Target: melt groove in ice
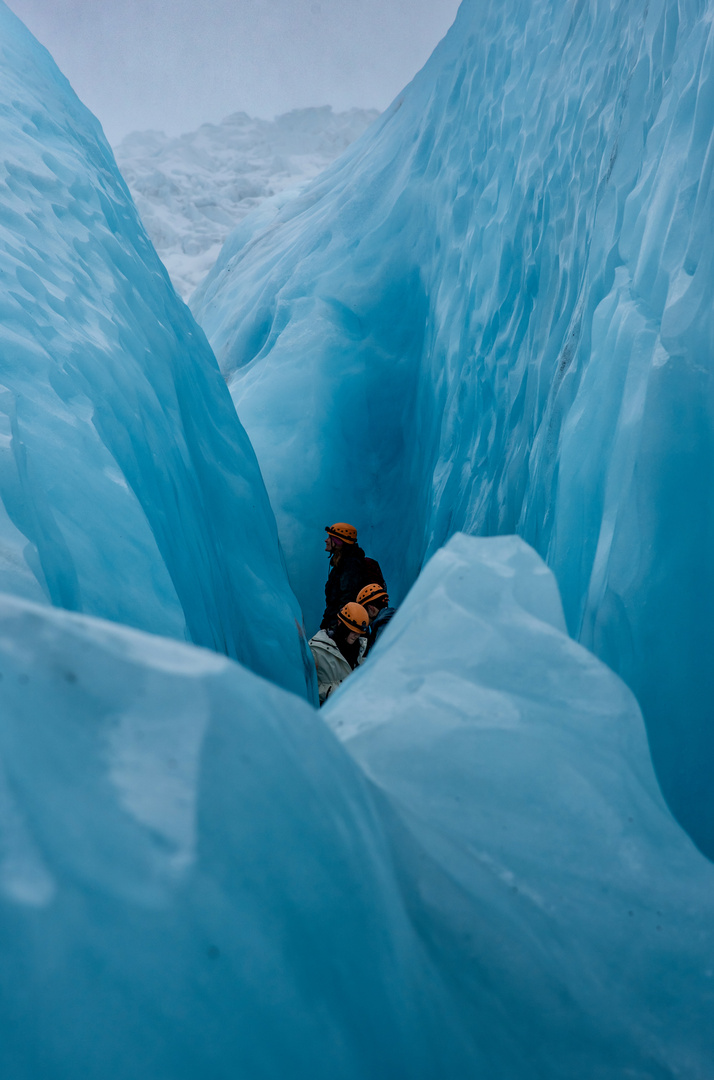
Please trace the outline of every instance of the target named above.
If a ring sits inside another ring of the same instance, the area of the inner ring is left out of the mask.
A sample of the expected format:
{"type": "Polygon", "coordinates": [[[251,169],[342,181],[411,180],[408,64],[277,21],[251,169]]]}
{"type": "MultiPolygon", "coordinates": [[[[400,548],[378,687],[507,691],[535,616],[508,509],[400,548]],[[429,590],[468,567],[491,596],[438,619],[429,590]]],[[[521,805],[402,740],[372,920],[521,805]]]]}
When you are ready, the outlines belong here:
{"type": "Polygon", "coordinates": [[[705,0],[628,3],[464,0],[455,25],[418,76],[372,128],[298,198],[271,216],[243,222],[192,304],[213,345],[261,464],[286,550],[289,572],[312,628],[323,570],[318,553],[305,559],[321,527],[334,516],[363,525],[365,547],[377,553],[398,601],[425,561],[456,529],[478,534],[519,533],[542,553],[558,577],[570,631],[625,677],[642,702],[656,771],[670,805],[703,849],[714,855],[714,725],[712,518],[713,461],[714,227],[711,185],[714,123],[714,8],[705,0]]]}

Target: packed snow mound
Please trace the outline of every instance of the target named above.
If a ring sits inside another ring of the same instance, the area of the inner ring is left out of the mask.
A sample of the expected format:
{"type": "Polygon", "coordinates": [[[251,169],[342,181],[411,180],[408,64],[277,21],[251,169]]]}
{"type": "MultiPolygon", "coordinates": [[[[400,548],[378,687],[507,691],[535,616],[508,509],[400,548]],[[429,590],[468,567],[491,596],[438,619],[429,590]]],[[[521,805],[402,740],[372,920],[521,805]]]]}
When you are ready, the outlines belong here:
{"type": "Polygon", "coordinates": [[[456,536],[432,558],[365,664],[332,697],[321,712],[389,801],[395,856],[412,915],[457,994],[463,1026],[476,1033],[478,1055],[472,1075],[558,1080],[710,1076],[714,1053],[714,870],[672,818],[660,793],[650,761],[643,721],[634,697],[616,675],[567,636],[555,579],[534,551],[519,539],[456,536]]]}
{"type": "Polygon", "coordinates": [[[362,140],[269,222],[233,243],[192,304],[212,343],[261,464],[286,549],[288,568],[311,630],[319,615],[320,531],[329,520],[351,520],[384,567],[395,600],[401,597],[426,558],[456,530],[479,534],[519,533],[543,555],[557,574],[570,632],[624,676],[642,703],[657,772],[670,805],[703,847],[714,855],[714,724],[714,649],[711,491],[714,487],[712,356],[714,335],[711,166],[714,95],[714,7],[710,0],[655,0],[645,5],[506,0],[463,0],[455,25],[418,76],[362,140]]]}
{"type": "Polygon", "coordinates": [[[97,122],[81,105],[47,53],[0,2],[0,395],[0,588],[13,593],[199,643],[224,652],[291,689],[311,693],[315,675],[300,631],[301,613],[287,582],[273,517],[252,448],[239,422],[205,337],[176,295],[144,231],[97,122]]]}
{"type": "Polygon", "coordinates": [[[148,234],[168,270],[178,294],[188,297],[211,269],[229,232],[250,212],[286,190],[296,194],[304,183],[318,175],[380,115],[376,110],[353,109],[337,114],[329,106],[294,110],[270,121],[253,118],[239,111],[219,124],[203,124],[198,130],[174,138],[159,131],[132,132],[115,149],[116,159],[132,194],[148,234]]]}
{"type": "Polygon", "coordinates": [[[0,1012],[0,1075],[15,1080],[51,1080],[80,1075],[87,1080],[189,1080],[243,1076],[387,1080],[469,1075],[464,1032],[451,1020],[451,1002],[407,912],[371,787],[311,706],[216,654],[4,596],[0,601],[0,1012]]]}

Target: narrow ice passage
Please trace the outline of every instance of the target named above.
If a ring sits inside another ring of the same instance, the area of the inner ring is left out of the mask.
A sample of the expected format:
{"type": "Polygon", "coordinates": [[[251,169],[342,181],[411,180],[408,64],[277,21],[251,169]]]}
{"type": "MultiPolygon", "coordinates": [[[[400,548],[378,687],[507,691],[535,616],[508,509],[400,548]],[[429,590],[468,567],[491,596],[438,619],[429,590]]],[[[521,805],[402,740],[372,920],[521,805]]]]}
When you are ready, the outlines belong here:
{"type": "Polygon", "coordinates": [[[706,266],[707,170],[700,159],[708,123],[710,7],[691,0],[630,5],[465,2],[454,32],[374,131],[304,195],[235,235],[206,294],[208,315],[239,409],[256,440],[297,591],[313,605],[321,602],[323,525],[337,516],[355,521],[401,605],[370,660],[316,713],[299,621],[260,469],[202,332],[176,297],[139,223],[101,132],[47,56],[0,2],[0,587],[0,659],[0,1076],[9,1080],[278,1080],[624,1080],[704,1080],[714,1059],[714,868],[672,818],[655,780],[635,697],[611,670],[569,637],[555,575],[521,538],[460,535],[520,526],[554,561],[570,616],[587,593],[592,619],[623,657],[623,633],[647,615],[654,640],[688,650],[696,623],[665,620],[672,568],[701,565],[705,475],[691,468],[708,436],[706,266]],[[654,150],[691,134],[674,178],[654,150]],[[693,528],[662,538],[671,501],[688,509],[693,528]],[[686,228],[662,242],[666,208],[686,228]]]}
{"type": "Polygon", "coordinates": [[[711,559],[714,422],[712,123],[714,104],[714,7],[711,0],[571,4],[565,0],[463,0],[455,25],[419,74],[371,129],[297,199],[237,230],[191,304],[218,357],[260,462],[286,553],[289,576],[312,628],[322,569],[316,537],[334,514],[356,523],[380,558],[396,600],[400,600],[428,557],[456,531],[485,535],[519,533],[540,552],[557,575],[570,631],[624,677],[642,704],[655,766],[669,804],[703,850],[714,856],[714,664],[714,572],[711,559]]]}

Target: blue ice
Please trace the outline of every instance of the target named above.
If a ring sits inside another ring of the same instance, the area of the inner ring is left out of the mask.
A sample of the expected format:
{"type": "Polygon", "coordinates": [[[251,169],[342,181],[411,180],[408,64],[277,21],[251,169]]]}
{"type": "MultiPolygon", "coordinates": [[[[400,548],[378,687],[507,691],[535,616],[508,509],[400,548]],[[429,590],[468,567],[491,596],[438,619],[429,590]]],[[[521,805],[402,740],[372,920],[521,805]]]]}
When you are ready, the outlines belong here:
{"type": "Polygon", "coordinates": [[[616,675],[567,636],[555,579],[536,554],[520,539],[455,537],[428,564],[365,666],[345,683],[324,712],[213,652],[13,597],[0,597],[0,1075],[17,1080],[51,1080],[80,1075],[87,1080],[189,1080],[243,1076],[396,1080],[498,1076],[504,1080],[705,1077],[714,1058],[714,869],[672,818],[656,785],[637,701],[616,675]]]}
{"type": "Polygon", "coordinates": [[[540,552],[557,575],[570,632],[624,677],[643,706],[655,768],[669,804],[702,848],[714,856],[714,664],[714,582],[712,560],[714,287],[714,203],[711,192],[714,116],[714,7],[704,0],[609,4],[558,0],[464,0],[454,26],[420,73],[369,131],[300,196],[227,243],[225,255],[191,302],[208,335],[261,464],[294,584],[310,632],[316,624],[322,576],[320,530],[330,518],[353,521],[383,566],[395,600],[402,598],[427,558],[457,530],[479,535],[518,533],[540,552]]]}
{"type": "Polygon", "coordinates": [[[314,675],[303,637],[301,612],[287,581],[273,516],[255,457],[202,331],[173,291],[167,275],[146,236],[97,121],[80,103],[50,57],[0,2],[0,513],[0,589],[204,645],[236,658],[288,688],[313,695],[314,675]]]}
{"type": "Polygon", "coordinates": [[[451,1015],[452,997],[410,919],[372,787],[308,703],[213,652],[13,597],[1,597],[0,610],[0,1075],[9,1080],[53,1080],[80,1075],[87,1080],[186,1080],[260,1076],[354,1080],[434,1077],[445,1066],[452,1076],[466,1076],[470,1054],[468,1034],[451,1015]]]}
{"type": "Polygon", "coordinates": [[[708,429],[707,274],[708,8],[652,2],[646,10],[534,4],[464,4],[454,29],[385,118],[316,184],[245,221],[195,305],[212,334],[274,499],[289,574],[314,629],[324,577],[322,527],[337,516],[356,521],[365,547],[382,562],[400,608],[369,659],[319,715],[306,699],[315,687],[268,500],[255,457],[205,338],[175,294],[139,223],[101,132],[45,53],[0,2],[0,412],[0,1075],[17,1080],[187,1080],[260,1076],[351,1080],[703,1078],[714,1060],[714,869],[672,817],[656,782],[639,704],[617,675],[566,633],[566,622],[636,684],[639,676],[663,701],[647,720],[666,795],[702,843],[706,739],[698,772],[687,760],[698,715],[664,712],[670,688],[689,662],[694,695],[704,687],[694,620],[679,619],[681,605],[705,605],[703,447],[708,429]],[[518,529],[547,555],[555,574],[521,537],[464,535],[518,529]],[[676,594],[676,566],[699,584],[676,594]]]}

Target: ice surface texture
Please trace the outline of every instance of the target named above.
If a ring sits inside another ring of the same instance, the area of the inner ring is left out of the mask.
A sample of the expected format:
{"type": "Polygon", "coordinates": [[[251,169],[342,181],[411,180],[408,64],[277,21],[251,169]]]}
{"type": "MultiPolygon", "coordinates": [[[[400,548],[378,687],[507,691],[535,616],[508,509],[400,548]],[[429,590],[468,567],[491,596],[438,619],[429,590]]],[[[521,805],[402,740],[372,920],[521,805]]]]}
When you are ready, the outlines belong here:
{"type": "Polygon", "coordinates": [[[148,1080],[254,1077],[342,1080],[470,1080],[480,1076],[511,1080],[702,1079],[714,1058],[714,869],[673,821],[654,782],[639,709],[619,679],[566,636],[554,578],[521,540],[457,537],[430,563],[363,670],[350,677],[324,712],[377,785],[373,786],[310,706],[216,654],[14,598],[0,598],[0,1075],[17,1080],[148,1080]]]}
{"type": "Polygon", "coordinates": [[[309,631],[316,620],[321,567],[317,536],[328,519],[353,520],[381,562],[397,601],[427,556],[456,530],[482,534],[518,532],[540,551],[557,573],[570,631],[624,676],[643,704],[655,766],[670,805],[701,845],[714,856],[714,663],[712,538],[714,265],[712,177],[714,117],[714,6],[701,0],[611,3],[540,0],[465,0],[453,28],[421,72],[375,126],[297,200],[238,237],[196,298],[194,309],[214,346],[263,471],[309,631]]]}
{"type": "Polygon", "coordinates": [[[8,1080],[54,1080],[81,1075],[86,1080],[234,1080],[238,1077],[362,1080],[432,1080],[445,1067],[449,1076],[468,1076],[469,1036],[451,1016],[452,1000],[409,917],[370,785],[310,705],[213,653],[4,596],[0,603],[0,1074],[8,1080]]]}
{"type": "Polygon", "coordinates": [[[458,993],[465,1027],[477,1034],[479,1076],[550,1080],[691,1077],[708,1077],[714,1057],[714,896],[714,871],[674,821],[663,800],[652,769],[643,720],[634,697],[617,676],[567,636],[556,581],[536,553],[517,537],[475,538],[457,535],[430,561],[366,663],[321,711],[395,808],[395,851],[407,896],[418,897],[411,912],[458,993]]]}
{"type": "Polygon", "coordinates": [[[173,138],[156,131],[136,132],[126,137],[115,149],[117,162],[134,198],[147,232],[181,296],[188,297],[213,265],[228,234],[244,216],[268,199],[287,189],[296,189],[320,172],[380,115],[374,110],[353,109],[336,114],[327,106],[295,110],[268,122],[238,112],[218,124],[203,124],[198,130],[173,138]]]}
{"type": "Polygon", "coordinates": [[[301,615],[287,582],[272,514],[252,448],[239,423],[205,336],[173,291],[165,271],[147,239],[97,122],[81,105],[47,53],[0,2],[0,504],[0,589],[213,647],[297,691],[313,673],[297,628],[301,615]]]}

